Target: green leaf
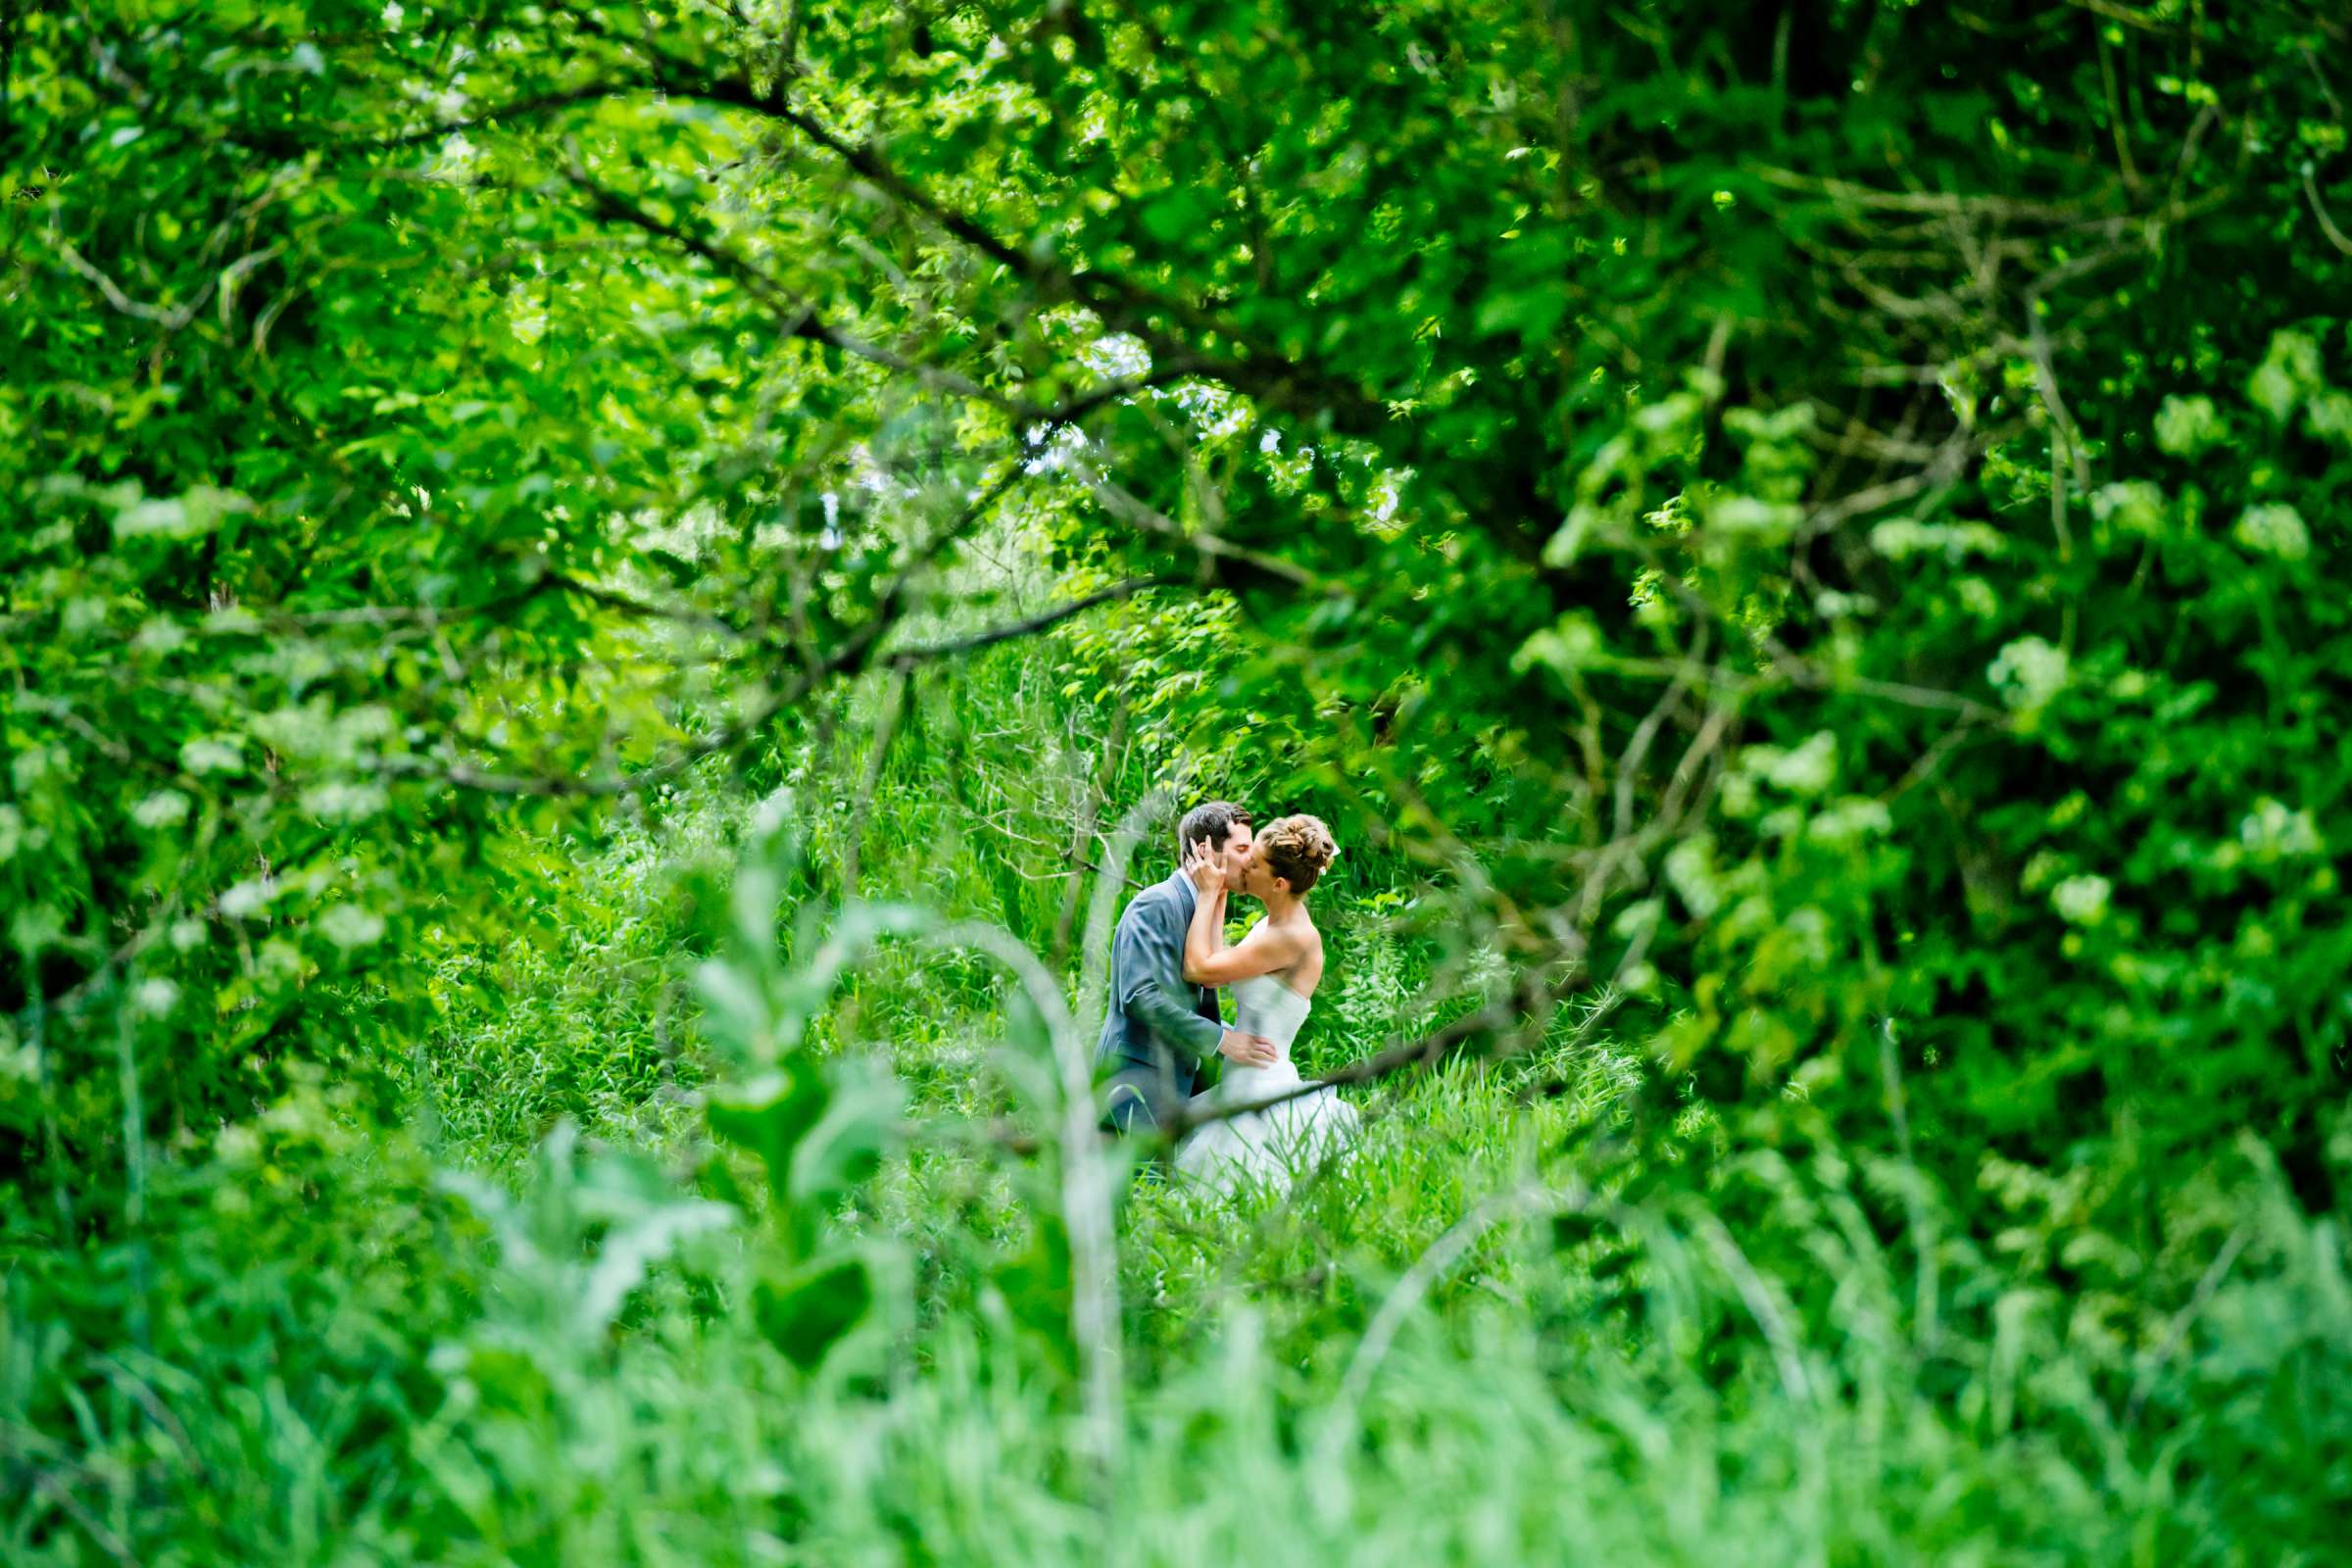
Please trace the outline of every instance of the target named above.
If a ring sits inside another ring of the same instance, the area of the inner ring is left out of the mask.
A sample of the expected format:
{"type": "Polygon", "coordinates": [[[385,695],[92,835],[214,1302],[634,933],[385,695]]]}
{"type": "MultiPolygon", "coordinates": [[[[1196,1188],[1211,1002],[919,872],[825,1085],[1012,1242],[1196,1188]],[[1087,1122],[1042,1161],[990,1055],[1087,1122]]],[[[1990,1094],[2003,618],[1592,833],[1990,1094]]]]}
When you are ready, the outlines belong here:
{"type": "Polygon", "coordinates": [[[1198,193],[1179,189],[1162,196],[1147,205],[1143,210],[1142,219],[1146,230],[1157,239],[1170,242],[1181,240],[1203,226],[1204,214],[1198,193]]]}
{"type": "Polygon", "coordinates": [[[762,1160],[777,1200],[789,1202],[792,1197],[792,1166],[797,1146],[823,1117],[832,1095],[828,1085],[815,1073],[774,1071],[748,1085],[723,1087],[711,1091],[707,1106],[711,1133],[752,1152],[762,1160]]]}
{"type": "Polygon", "coordinates": [[[821,1117],[799,1137],[791,1155],[786,1191],[796,1203],[823,1207],[873,1176],[877,1170],[902,1104],[896,1084],[887,1071],[867,1063],[856,1069],[846,1061],[838,1065],[821,1117]]]}
{"type": "Polygon", "coordinates": [[[872,1281],[863,1261],[855,1257],[842,1257],[810,1265],[774,1280],[762,1280],[754,1288],[754,1314],[761,1333],[776,1348],[803,1370],[811,1370],[867,1316],[875,1298],[872,1281]]]}

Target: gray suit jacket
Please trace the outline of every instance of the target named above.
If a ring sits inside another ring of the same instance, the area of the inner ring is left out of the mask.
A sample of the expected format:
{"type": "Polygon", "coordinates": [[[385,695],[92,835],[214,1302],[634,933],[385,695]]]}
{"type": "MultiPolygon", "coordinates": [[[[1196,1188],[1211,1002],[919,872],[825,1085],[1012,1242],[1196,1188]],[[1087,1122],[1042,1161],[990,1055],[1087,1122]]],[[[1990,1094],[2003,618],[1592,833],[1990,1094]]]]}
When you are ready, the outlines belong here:
{"type": "Polygon", "coordinates": [[[1151,1086],[1144,1091],[1156,1103],[1166,1097],[1193,1094],[1201,1062],[1215,1054],[1224,1031],[1215,989],[1188,984],[1182,977],[1183,944],[1198,902],[1191,880],[1180,871],[1140,893],[1128,906],[1116,927],[1111,959],[1108,1009],[1096,1054],[1097,1065],[1122,1080],[1151,1086]]]}

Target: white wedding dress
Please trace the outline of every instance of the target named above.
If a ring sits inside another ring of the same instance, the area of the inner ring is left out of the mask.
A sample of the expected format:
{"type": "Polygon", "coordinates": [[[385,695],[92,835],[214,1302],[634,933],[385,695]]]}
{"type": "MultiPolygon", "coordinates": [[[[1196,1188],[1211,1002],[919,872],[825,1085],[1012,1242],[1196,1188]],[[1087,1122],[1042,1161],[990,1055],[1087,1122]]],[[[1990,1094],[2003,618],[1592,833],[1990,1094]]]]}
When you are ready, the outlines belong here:
{"type": "MultiPolygon", "coordinates": [[[[1226,1193],[1246,1182],[1262,1183],[1281,1193],[1291,1181],[1346,1147],[1358,1127],[1358,1114],[1331,1088],[1321,1088],[1268,1108],[1203,1124],[1181,1143],[1174,1157],[1178,1171],[1226,1193]]],[[[1260,1101],[1299,1089],[1303,1082],[1290,1056],[1291,1045],[1311,1009],[1311,1001],[1270,974],[1250,977],[1230,987],[1238,1004],[1234,1029],[1270,1038],[1282,1058],[1269,1067],[1228,1066],[1218,1085],[1190,1102],[1195,1113],[1217,1106],[1260,1101]]]]}

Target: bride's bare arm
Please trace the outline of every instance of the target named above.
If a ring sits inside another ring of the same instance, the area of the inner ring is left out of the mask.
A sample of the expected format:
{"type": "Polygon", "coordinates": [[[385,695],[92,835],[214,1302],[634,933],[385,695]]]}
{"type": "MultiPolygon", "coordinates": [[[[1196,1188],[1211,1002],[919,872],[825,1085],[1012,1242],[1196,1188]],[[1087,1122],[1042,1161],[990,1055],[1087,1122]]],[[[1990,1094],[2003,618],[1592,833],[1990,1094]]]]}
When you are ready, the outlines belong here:
{"type": "Polygon", "coordinates": [[[1299,943],[1295,937],[1275,930],[1264,920],[1250,930],[1239,945],[1227,947],[1222,944],[1221,900],[1213,909],[1209,898],[1198,901],[1191,925],[1188,930],[1183,968],[1184,979],[1196,984],[1221,986],[1258,975],[1292,967],[1299,958],[1299,943]]]}
{"type": "Polygon", "coordinates": [[[1219,986],[1288,966],[1296,961],[1300,948],[1298,938],[1273,932],[1263,920],[1236,948],[1225,945],[1223,926],[1227,906],[1225,876],[1205,840],[1188,850],[1183,867],[1196,886],[1196,904],[1186,936],[1182,967],[1183,978],[1194,984],[1219,986]]]}

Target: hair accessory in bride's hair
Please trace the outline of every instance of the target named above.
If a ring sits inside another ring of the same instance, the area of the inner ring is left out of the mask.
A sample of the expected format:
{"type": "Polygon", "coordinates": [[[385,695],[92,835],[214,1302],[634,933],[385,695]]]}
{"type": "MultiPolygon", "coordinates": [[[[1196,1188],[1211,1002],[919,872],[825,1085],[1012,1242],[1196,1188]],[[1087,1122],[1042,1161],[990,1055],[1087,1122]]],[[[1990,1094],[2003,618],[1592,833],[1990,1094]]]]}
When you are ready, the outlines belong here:
{"type": "Polygon", "coordinates": [[[1326,824],[1314,816],[1298,813],[1277,819],[1255,838],[1255,852],[1272,873],[1288,882],[1294,895],[1304,895],[1338,856],[1338,847],[1326,824]]]}

